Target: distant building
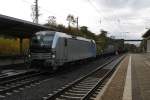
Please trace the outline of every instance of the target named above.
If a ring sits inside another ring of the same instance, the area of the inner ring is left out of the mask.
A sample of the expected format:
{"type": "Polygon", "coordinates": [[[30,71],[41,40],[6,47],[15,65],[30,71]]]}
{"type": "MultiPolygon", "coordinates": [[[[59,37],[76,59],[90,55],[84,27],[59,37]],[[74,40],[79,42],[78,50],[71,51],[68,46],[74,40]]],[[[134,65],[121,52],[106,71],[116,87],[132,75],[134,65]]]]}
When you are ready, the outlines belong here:
{"type": "Polygon", "coordinates": [[[148,30],[142,37],[144,38],[143,43],[144,41],[143,47],[143,51],[148,52],[150,52],[150,30],[148,30]]]}

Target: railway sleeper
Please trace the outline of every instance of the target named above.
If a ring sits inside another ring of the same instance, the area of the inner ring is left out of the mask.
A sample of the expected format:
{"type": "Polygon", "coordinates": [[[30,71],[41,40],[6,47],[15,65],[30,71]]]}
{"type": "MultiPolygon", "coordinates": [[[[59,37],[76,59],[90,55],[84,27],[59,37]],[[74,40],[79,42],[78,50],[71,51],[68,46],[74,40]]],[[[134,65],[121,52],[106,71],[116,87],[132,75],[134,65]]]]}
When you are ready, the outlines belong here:
{"type": "Polygon", "coordinates": [[[66,95],[77,96],[81,97],[85,95],[87,93],[82,94],[84,93],[76,93],[68,92],[63,93],[66,95]]]}
{"type": "Polygon", "coordinates": [[[99,81],[97,80],[95,81],[83,81],[79,83],[94,83],[99,81]]]}
{"type": "Polygon", "coordinates": [[[83,80],[82,82],[95,82],[99,80],[99,77],[98,79],[96,78],[97,79],[94,78],[92,79],[83,80]]]}
{"type": "Polygon", "coordinates": [[[74,90],[70,89],[69,91],[68,89],[68,92],[77,93],[87,93],[87,91],[78,90],[74,90]]]}
{"type": "Polygon", "coordinates": [[[83,97],[74,96],[62,95],[58,98],[68,100],[78,100],[82,98],[83,97]]]}
{"type": "Polygon", "coordinates": [[[0,86],[0,92],[1,90],[7,88],[4,86],[0,86]]]}
{"type": "Polygon", "coordinates": [[[89,100],[95,100],[95,97],[90,97],[89,100]]]}
{"type": "Polygon", "coordinates": [[[82,82],[82,83],[77,84],[80,85],[84,85],[82,86],[87,85],[94,85],[92,86],[96,85],[94,84],[98,82],[93,83],[95,82],[91,83],[86,83],[82,82]]]}
{"type": "Polygon", "coordinates": [[[91,77],[89,78],[87,78],[82,81],[98,81],[99,79],[100,78],[91,77]]]}
{"type": "Polygon", "coordinates": [[[92,87],[82,86],[75,86],[76,88],[87,89],[92,89],[92,87]]]}
{"type": "Polygon", "coordinates": [[[57,99],[55,100],[67,100],[65,99],[55,98],[57,99]]]}
{"type": "Polygon", "coordinates": [[[96,91],[101,91],[103,87],[98,87],[100,88],[96,89],[96,91]]]}
{"type": "Polygon", "coordinates": [[[31,80],[33,81],[29,81],[23,84],[19,84],[15,86],[9,87],[5,89],[4,89],[1,91],[0,92],[1,93],[8,91],[12,91],[14,89],[24,86],[28,84],[30,84],[38,80],[31,80]]]}
{"type": "Polygon", "coordinates": [[[90,89],[82,89],[80,88],[72,87],[73,90],[77,90],[86,91],[92,90],[90,89]]]}
{"type": "Polygon", "coordinates": [[[93,97],[95,97],[99,94],[97,93],[92,94],[93,97]]]}
{"type": "Polygon", "coordinates": [[[96,94],[97,94],[100,92],[98,91],[93,92],[96,94]]]}
{"type": "Polygon", "coordinates": [[[80,84],[75,86],[84,87],[92,87],[96,85],[87,85],[81,84],[83,85],[80,84]]]}

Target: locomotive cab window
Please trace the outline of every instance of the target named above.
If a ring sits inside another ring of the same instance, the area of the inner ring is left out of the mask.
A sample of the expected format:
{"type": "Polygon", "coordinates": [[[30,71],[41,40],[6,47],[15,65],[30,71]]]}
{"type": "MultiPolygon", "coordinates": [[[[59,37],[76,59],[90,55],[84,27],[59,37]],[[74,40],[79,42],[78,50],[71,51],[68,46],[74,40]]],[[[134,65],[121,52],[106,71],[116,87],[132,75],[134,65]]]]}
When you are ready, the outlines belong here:
{"type": "Polygon", "coordinates": [[[47,33],[43,34],[45,32],[41,33],[43,32],[38,32],[38,34],[33,35],[31,38],[30,47],[31,51],[36,52],[46,52],[50,50],[51,50],[54,37],[54,35],[52,34],[45,34],[47,33]]]}
{"type": "Polygon", "coordinates": [[[64,40],[64,44],[66,47],[68,43],[66,42],[68,42],[66,38],[64,40]]]}

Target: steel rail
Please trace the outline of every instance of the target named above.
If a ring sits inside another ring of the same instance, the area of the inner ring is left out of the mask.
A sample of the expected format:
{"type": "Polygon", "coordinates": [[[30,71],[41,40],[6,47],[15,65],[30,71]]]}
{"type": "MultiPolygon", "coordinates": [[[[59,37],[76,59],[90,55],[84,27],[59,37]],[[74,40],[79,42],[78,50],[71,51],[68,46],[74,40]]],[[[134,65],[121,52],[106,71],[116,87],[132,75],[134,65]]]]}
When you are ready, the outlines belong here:
{"type": "MultiPolygon", "coordinates": [[[[79,83],[82,83],[82,80],[84,83],[84,81],[90,77],[95,73],[101,70],[106,66],[108,65],[116,59],[111,59],[109,62],[105,63],[90,73],[85,76],[81,77],[83,78],[78,79],[73,82],[69,84],[65,87],[63,87],[57,91],[53,94],[49,94],[49,95],[48,97],[44,97],[45,100],[55,100],[56,98],[58,99],[62,96],[64,96],[64,98],[69,98],[65,96],[62,94],[66,93],[70,95],[75,95],[73,96],[77,98],[70,98],[73,99],[78,99],[83,100],[81,99],[86,100],[87,100],[94,90],[97,89],[98,86],[102,83],[103,83],[104,80],[109,76],[112,71],[113,73],[114,67],[113,70],[110,71],[106,73],[103,77],[103,78],[97,80],[99,81],[90,80],[91,82],[96,82],[96,83],[97,84],[92,86],[92,85],[92,83],[90,85],[90,82],[88,85],[88,79],[87,82],[86,86],[87,85],[91,86],[93,87],[88,89],[89,88],[84,87],[82,90],[82,92],[86,92],[86,91],[83,90],[88,90],[87,93],[86,94],[82,93],[84,94],[79,93],[82,95],[76,94],[72,94],[67,92],[67,91],[72,89],[72,88],[76,89],[78,88],[73,88],[78,84],[83,85],[79,83]],[[79,96],[83,95],[82,96],[82,97],[79,96]]],[[[120,61],[116,64],[121,63],[119,62],[123,59],[123,56],[121,60],[120,58],[120,61]]],[[[76,92],[78,91],[77,89],[76,92]]],[[[118,65],[114,65],[116,66],[118,65]]],[[[93,83],[93,84],[95,84],[95,83],[93,83]]],[[[80,89],[79,91],[81,91],[80,89]]],[[[78,86],[79,88],[79,85],[78,86]]]]}
{"type": "Polygon", "coordinates": [[[81,100],[86,100],[90,98],[96,89],[98,89],[108,77],[112,75],[118,65],[119,63],[120,65],[120,63],[123,59],[125,57],[122,57],[119,61],[118,63],[117,61],[117,64],[113,66],[113,68],[105,74],[102,78],[103,79],[100,79],[98,83],[84,96],[81,100]]]}
{"type": "Polygon", "coordinates": [[[44,74],[45,73],[47,72],[36,72],[38,73],[28,74],[26,75],[15,79],[6,81],[0,83],[0,88],[1,86],[0,90],[0,94],[4,94],[8,92],[10,92],[21,87],[23,87],[27,85],[29,85],[33,83],[39,82],[40,81],[45,79],[40,79],[40,76],[44,74]]]}

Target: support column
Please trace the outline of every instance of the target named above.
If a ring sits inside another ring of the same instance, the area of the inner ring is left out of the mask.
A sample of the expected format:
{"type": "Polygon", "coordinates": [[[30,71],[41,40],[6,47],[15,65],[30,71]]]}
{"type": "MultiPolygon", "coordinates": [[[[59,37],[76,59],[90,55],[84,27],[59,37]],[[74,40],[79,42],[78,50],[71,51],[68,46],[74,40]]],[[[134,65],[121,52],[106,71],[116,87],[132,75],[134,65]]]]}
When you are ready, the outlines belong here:
{"type": "Polygon", "coordinates": [[[19,49],[20,47],[20,55],[22,55],[23,51],[23,38],[21,36],[19,39],[20,44],[19,42],[20,46],[19,49]]]}

